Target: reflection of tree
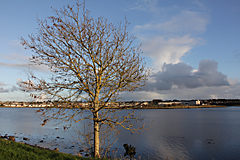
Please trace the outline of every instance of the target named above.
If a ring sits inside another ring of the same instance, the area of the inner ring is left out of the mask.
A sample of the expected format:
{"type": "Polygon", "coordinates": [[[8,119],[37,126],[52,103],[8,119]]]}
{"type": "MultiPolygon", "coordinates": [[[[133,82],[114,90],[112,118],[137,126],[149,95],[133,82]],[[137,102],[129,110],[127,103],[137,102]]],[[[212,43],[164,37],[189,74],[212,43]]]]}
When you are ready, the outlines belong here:
{"type": "MultiPolygon", "coordinates": [[[[91,121],[86,122],[88,123],[84,122],[83,126],[84,126],[82,130],[76,127],[74,130],[77,135],[77,139],[75,136],[75,138],[80,145],[79,146],[84,149],[83,150],[89,154],[94,155],[94,144],[93,130],[92,125],[93,125],[91,121]]],[[[101,124],[100,127],[101,132],[100,133],[100,155],[106,157],[107,153],[109,153],[110,149],[112,146],[117,140],[117,139],[119,132],[116,128],[112,128],[108,125],[101,124]]]]}
{"type": "Polygon", "coordinates": [[[112,102],[115,102],[120,92],[125,91],[132,91],[145,85],[149,73],[141,56],[141,50],[133,45],[135,38],[127,32],[128,21],[123,24],[116,25],[107,22],[107,20],[101,17],[93,19],[85,9],[84,5],[78,3],[75,7],[68,6],[60,10],[54,10],[55,16],[48,17],[45,21],[38,20],[39,27],[37,35],[29,35],[30,41],[26,41],[23,37],[21,43],[27,48],[31,49],[34,53],[30,61],[36,65],[44,65],[48,66],[52,74],[49,79],[39,78],[31,72],[28,80],[21,83],[21,89],[32,94],[31,96],[38,99],[43,95],[53,100],[57,100],[63,103],[71,104],[72,109],[59,108],[58,110],[54,109],[46,108],[38,110],[39,115],[45,117],[43,125],[50,120],[57,119],[62,121],[77,122],[88,120],[92,121],[93,129],[93,138],[94,156],[100,157],[100,142],[99,137],[101,126],[107,126],[112,131],[116,131],[116,127],[120,126],[133,132],[143,128],[143,126],[136,128],[133,122],[141,121],[140,116],[135,116],[134,112],[121,116],[117,116],[117,110],[107,108],[106,106],[110,104],[110,108],[114,106],[118,109],[120,108],[112,102]],[[86,101],[88,105],[83,107],[71,103],[79,100],[86,101]],[[82,114],[86,111],[90,111],[90,114],[82,114]]]}

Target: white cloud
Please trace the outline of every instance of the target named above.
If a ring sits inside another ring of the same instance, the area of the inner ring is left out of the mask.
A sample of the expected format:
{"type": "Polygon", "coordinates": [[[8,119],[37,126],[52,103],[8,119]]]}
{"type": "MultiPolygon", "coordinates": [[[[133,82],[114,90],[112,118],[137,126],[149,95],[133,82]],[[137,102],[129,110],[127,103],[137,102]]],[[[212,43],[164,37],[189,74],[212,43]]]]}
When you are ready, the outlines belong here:
{"type": "Polygon", "coordinates": [[[0,87],[0,93],[5,93],[14,92],[20,90],[15,86],[10,87],[12,88],[8,88],[0,87]]]}
{"type": "Polygon", "coordinates": [[[131,9],[134,10],[145,11],[154,12],[154,13],[158,12],[157,4],[158,0],[138,0],[131,9]]]}
{"type": "Polygon", "coordinates": [[[5,93],[9,92],[9,90],[2,87],[0,87],[0,93],[5,93]]]}
{"type": "Polygon", "coordinates": [[[139,32],[152,30],[153,31],[157,31],[161,33],[167,33],[188,34],[192,34],[201,33],[205,31],[209,20],[208,16],[205,14],[200,12],[186,11],[182,11],[182,12],[178,14],[173,16],[170,20],[162,22],[156,23],[150,23],[142,25],[139,25],[135,26],[135,32],[139,32]]]}
{"type": "Polygon", "coordinates": [[[153,67],[158,70],[161,68],[164,63],[175,63],[173,64],[180,62],[181,57],[183,56],[193,48],[193,46],[200,42],[199,41],[199,40],[195,38],[192,38],[188,35],[186,35],[182,37],[178,36],[171,38],[166,38],[162,36],[155,37],[151,39],[143,38],[142,39],[143,42],[142,49],[145,56],[149,56],[153,61],[154,62],[154,66],[153,67]]]}
{"type": "Polygon", "coordinates": [[[45,72],[49,70],[50,69],[46,66],[42,65],[36,65],[30,64],[29,58],[31,57],[32,53],[31,51],[24,49],[24,47],[19,43],[21,42],[17,40],[13,40],[8,42],[8,49],[9,47],[11,52],[5,53],[0,53],[0,59],[1,57],[0,66],[6,67],[10,67],[18,69],[20,68],[27,69],[32,69],[37,71],[41,71],[45,72]]]}
{"type": "Polygon", "coordinates": [[[155,11],[153,18],[149,20],[149,22],[142,25],[136,25],[133,32],[137,33],[139,39],[142,43],[142,49],[145,56],[150,57],[153,62],[154,63],[152,67],[156,70],[160,69],[164,63],[171,63],[175,64],[181,61],[181,58],[187,53],[188,53],[196,46],[203,43],[203,41],[198,35],[203,33],[206,31],[207,25],[209,22],[209,16],[205,11],[200,3],[191,3],[190,7],[181,9],[175,5],[169,6],[167,10],[164,10],[160,4],[161,2],[144,1],[140,1],[138,7],[139,8],[150,8],[147,10],[155,11]],[[159,12],[164,13],[159,15],[159,12]],[[151,6],[151,4],[155,6],[151,6]]]}
{"type": "Polygon", "coordinates": [[[0,86],[6,86],[7,84],[0,82],[0,86]]]}
{"type": "Polygon", "coordinates": [[[139,101],[137,100],[141,101],[150,100],[157,98],[156,99],[160,97],[162,97],[165,95],[162,95],[156,92],[148,91],[137,91],[133,93],[131,92],[124,92],[120,93],[119,97],[123,98],[123,100],[132,101],[130,100],[139,101]]]}
{"type": "Polygon", "coordinates": [[[233,85],[217,86],[203,86],[196,88],[174,88],[170,90],[162,90],[142,91],[137,91],[133,93],[125,93],[121,94],[121,98],[122,97],[126,100],[143,100],[141,101],[148,100],[157,99],[170,100],[177,99],[181,100],[196,99],[229,99],[227,98],[234,99],[239,99],[240,97],[240,84],[238,83],[233,85]]]}
{"type": "Polygon", "coordinates": [[[142,48],[144,55],[152,59],[154,64],[153,67],[158,70],[165,63],[176,63],[180,62],[182,57],[187,53],[189,53],[191,49],[203,42],[202,38],[196,37],[196,34],[202,33],[206,30],[206,26],[208,22],[208,17],[198,12],[184,11],[167,21],[158,23],[156,24],[150,23],[142,25],[137,25],[135,28],[135,32],[138,33],[138,37],[142,43],[142,48]]]}
{"type": "Polygon", "coordinates": [[[49,72],[49,67],[48,67],[45,65],[39,65],[29,64],[31,63],[26,61],[26,63],[8,63],[0,62],[0,66],[6,67],[10,67],[18,69],[21,68],[25,69],[38,71],[45,72],[47,72],[45,73],[49,72]]]}
{"type": "Polygon", "coordinates": [[[14,63],[8,63],[0,62],[0,66],[14,67],[22,67],[27,68],[30,66],[28,64],[14,63]]]}
{"type": "Polygon", "coordinates": [[[1,61],[5,61],[9,62],[9,61],[16,63],[27,63],[31,54],[27,54],[31,52],[27,52],[24,48],[20,43],[21,42],[17,40],[13,40],[8,42],[7,43],[6,49],[7,47],[8,49],[8,51],[6,52],[1,52],[3,53],[0,52],[1,61]]]}

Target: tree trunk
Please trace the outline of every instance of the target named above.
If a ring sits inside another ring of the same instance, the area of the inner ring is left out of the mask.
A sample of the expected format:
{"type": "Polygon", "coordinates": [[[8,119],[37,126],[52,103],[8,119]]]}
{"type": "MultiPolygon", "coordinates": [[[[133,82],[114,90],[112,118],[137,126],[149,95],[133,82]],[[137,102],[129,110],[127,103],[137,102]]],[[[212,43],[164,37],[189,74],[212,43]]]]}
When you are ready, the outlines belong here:
{"type": "Polygon", "coordinates": [[[94,108],[95,112],[93,113],[94,119],[94,157],[96,157],[100,158],[100,138],[99,140],[100,136],[99,138],[100,131],[99,126],[99,111],[97,111],[99,108],[99,90],[97,86],[95,98],[94,108]]]}
{"type": "Polygon", "coordinates": [[[100,158],[100,154],[99,150],[100,146],[99,142],[100,144],[99,135],[99,122],[97,121],[98,119],[98,112],[94,114],[94,156],[100,158]]]}

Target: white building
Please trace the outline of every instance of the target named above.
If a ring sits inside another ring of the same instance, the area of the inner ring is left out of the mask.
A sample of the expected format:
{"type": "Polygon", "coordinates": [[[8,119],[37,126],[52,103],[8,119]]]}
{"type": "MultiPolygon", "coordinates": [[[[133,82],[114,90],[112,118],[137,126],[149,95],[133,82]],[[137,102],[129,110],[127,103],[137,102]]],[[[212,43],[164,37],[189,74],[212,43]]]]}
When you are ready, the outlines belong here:
{"type": "Polygon", "coordinates": [[[189,106],[193,105],[191,106],[200,105],[201,104],[200,100],[191,100],[189,101],[184,101],[183,104],[186,105],[191,105],[189,106]]]}

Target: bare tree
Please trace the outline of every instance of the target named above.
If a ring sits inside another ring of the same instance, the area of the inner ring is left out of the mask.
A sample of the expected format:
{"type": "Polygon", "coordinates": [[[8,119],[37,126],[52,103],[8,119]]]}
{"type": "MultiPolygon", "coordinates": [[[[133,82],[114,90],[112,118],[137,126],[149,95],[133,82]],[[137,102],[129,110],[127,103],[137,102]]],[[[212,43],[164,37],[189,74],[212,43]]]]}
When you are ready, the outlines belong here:
{"type": "Polygon", "coordinates": [[[62,108],[56,111],[49,108],[41,109],[38,112],[45,117],[43,125],[49,120],[54,119],[60,119],[63,121],[77,122],[88,119],[93,121],[94,131],[94,156],[100,157],[99,148],[99,129],[101,124],[106,124],[113,128],[120,126],[134,132],[143,127],[135,127],[133,121],[141,121],[140,116],[135,116],[134,112],[120,117],[116,112],[117,110],[107,108],[106,105],[115,102],[118,97],[120,92],[127,91],[133,91],[138,88],[140,88],[146,84],[149,72],[141,55],[141,51],[139,47],[134,45],[135,38],[127,31],[128,23],[126,19],[124,23],[114,24],[110,23],[102,17],[95,19],[91,17],[85,8],[85,4],[78,3],[74,6],[66,6],[59,10],[52,9],[56,15],[48,17],[44,20],[38,20],[38,33],[29,35],[29,41],[21,37],[21,44],[34,52],[30,60],[31,63],[37,65],[46,65],[52,73],[49,79],[39,78],[31,72],[27,81],[22,81],[20,87],[34,98],[41,98],[43,95],[49,99],[57,100],[62,102],[69,103],[80,100],[88,102],[89,105],[83,109],[79,106],[73,106],[78,109],[67,110],[62,108]],[[91,111],[90,115],[82,117],[85,110],[91,111]]]}

